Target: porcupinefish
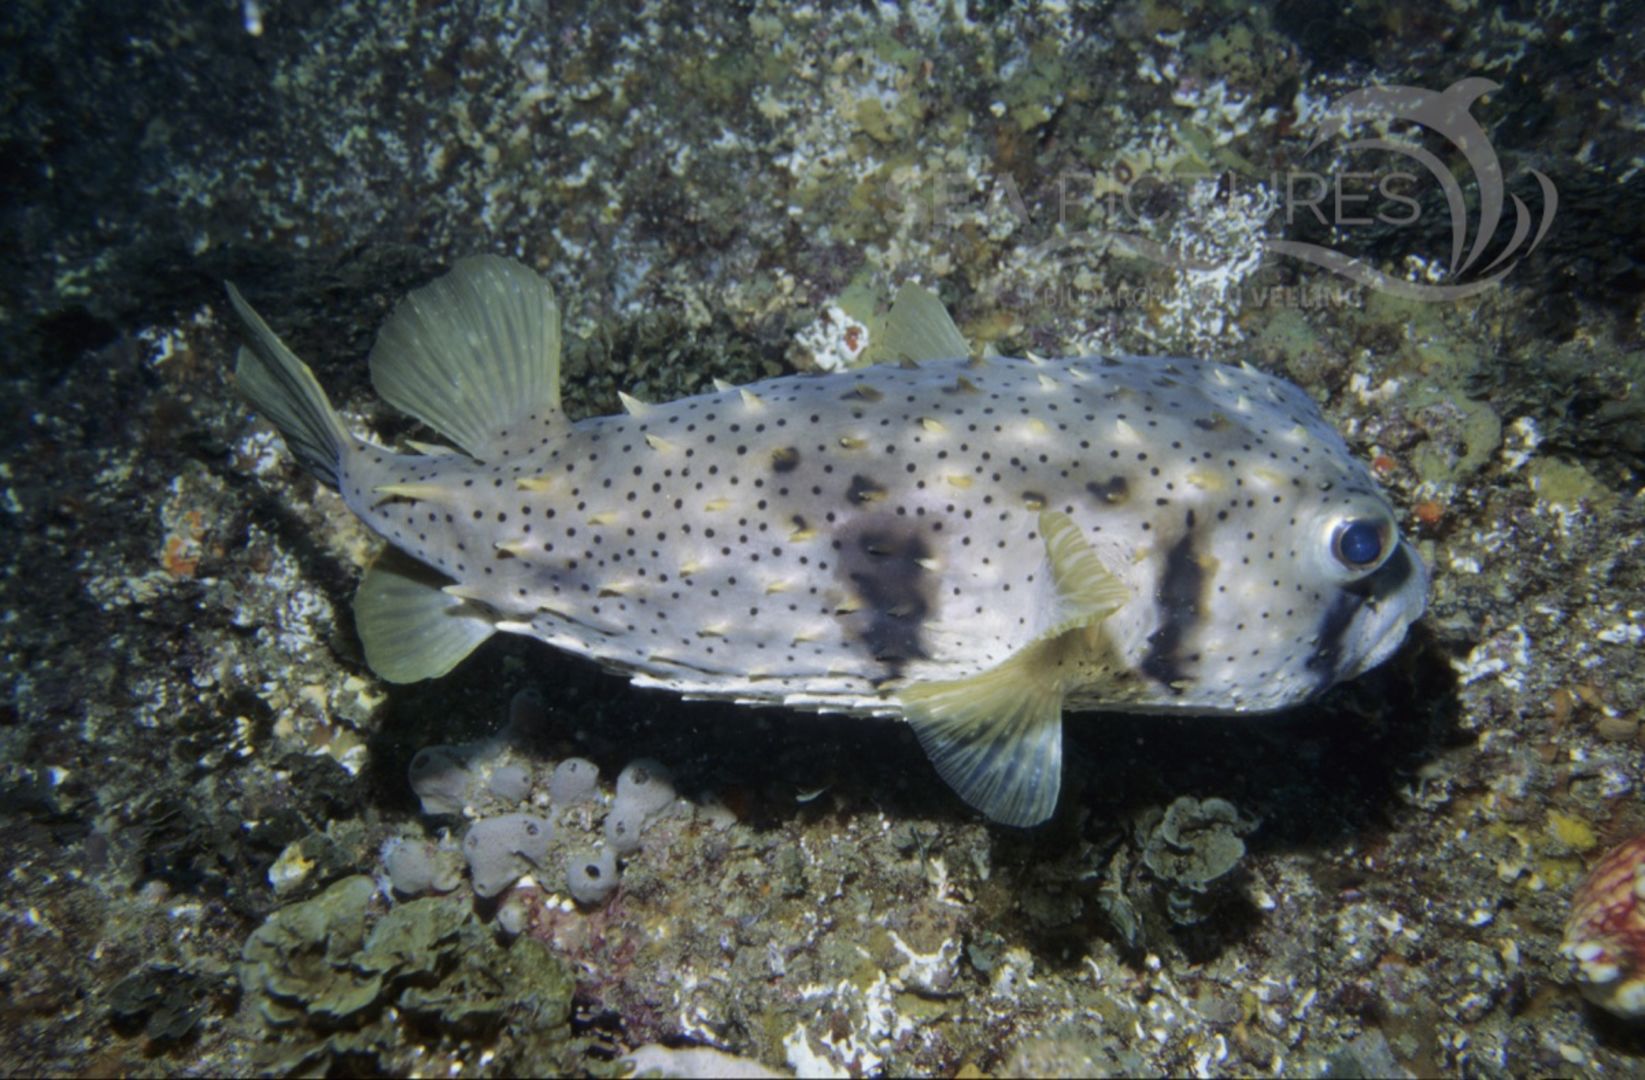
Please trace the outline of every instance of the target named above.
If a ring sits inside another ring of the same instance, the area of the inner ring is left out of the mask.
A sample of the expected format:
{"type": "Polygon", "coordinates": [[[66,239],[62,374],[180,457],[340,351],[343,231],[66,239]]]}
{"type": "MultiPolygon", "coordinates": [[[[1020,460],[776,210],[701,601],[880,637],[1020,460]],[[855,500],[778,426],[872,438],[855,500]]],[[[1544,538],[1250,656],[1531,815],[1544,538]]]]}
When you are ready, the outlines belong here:
{"type": "Polygon", "coordinates": [[[368,361],[377,391],[453,444],[395,452],[350,434],[311,373],[230,285],[231,300],[249,330],[236,378],[254,408],[278,426],[294,456],[407,559],[381,559],[364,575],[353,605],[368,664],[389,682],[441,676],[497,631],[523,634],[590,658],[642,685],[703,697],[910,721],[941,776],[970,804],[1001,823],[1033,826],[1053,814],[1061,784],[1063,709],[1209,713],[1268,712],[1299,703],[1385,660],[1424,609],[1428,574],[1379,489],[1303,390],[1253,369],[1190,359],[1091,356],[1060,360],[976,356],[933,294],[911,285],[899,292],[877,337],[882,364],[835,373],[790,375],[656,405],[623,396],[625,414],[569,422],[559,407],[559,311],[549,285],[521,263],[490,256],[467,259],[403,301],[381,332],[368,361]]]}

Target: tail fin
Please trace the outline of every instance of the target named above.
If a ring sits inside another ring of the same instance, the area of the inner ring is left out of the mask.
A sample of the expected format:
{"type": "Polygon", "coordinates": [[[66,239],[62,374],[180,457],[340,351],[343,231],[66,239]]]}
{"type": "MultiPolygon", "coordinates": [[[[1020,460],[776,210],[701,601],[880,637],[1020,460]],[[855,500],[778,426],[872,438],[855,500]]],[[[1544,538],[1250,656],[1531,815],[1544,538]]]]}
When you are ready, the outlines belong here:
{"type": "Polygon", "coordinates": [[[254,408],[277,426],[293,454],[305,468],[333,487],[337,487],[341,456],[352,440],[309,367],[296,357],[230,283],[226,285],[229,296],[248,333],[250,345],[240,350],[235,373],[237,387],[254,408]]]}

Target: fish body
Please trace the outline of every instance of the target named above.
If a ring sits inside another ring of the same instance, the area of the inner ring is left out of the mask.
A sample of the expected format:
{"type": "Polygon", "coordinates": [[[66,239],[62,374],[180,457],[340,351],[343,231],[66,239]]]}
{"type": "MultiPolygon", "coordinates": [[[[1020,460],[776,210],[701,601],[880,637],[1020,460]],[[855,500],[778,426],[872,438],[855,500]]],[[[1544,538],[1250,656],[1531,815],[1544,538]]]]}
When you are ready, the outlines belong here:
{"type": "Polygon", "coordinates": [[[570,423],[558,409],[558,328],[552,295],[532,271],[504,259],[477,258],[407,300],[380,337],[371,365],[381,392],[449,437],[460,450],[398,454],[346,434],[306,370],[235,295],[253,331],[240,381],[314,471],[334,482],[353,511],[431,575],[381,565],[368,573],[355,606],[370,663],[387,678],[405,680],[441,674],[494,631],[517,632],[594,659],[642,684],[705,698],[909,719],[941,772],[972,805],[1009,824],[1037,824],[1057,802],[1063,708],[1210,713],[1274,711],[1307,699],[1388,657],[1425,605],[1426,573],[1371,478],[1300,388],[1253,370],[1188,359],[1089,357],[1062,360],[975,358],[933,297],[904,290],[887,321],[896,362],[830,375],[794,375],[650,406],[625,397],[626,413],[570,423]]]}

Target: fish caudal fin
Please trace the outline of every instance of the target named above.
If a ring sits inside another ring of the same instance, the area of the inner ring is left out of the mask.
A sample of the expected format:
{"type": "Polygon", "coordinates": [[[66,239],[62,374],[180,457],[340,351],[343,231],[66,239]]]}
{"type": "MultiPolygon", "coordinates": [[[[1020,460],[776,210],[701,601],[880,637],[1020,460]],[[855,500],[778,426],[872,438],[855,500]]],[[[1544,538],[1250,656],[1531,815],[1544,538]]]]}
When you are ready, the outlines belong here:
{"type": "Polygon", "coordinates": [[[1061,512],[1045,511],[1038,516],[1054,595],[1048,607],[1051,623],[1031,642],[994,668],[963,679],[914,684],[895,695],[940,775],[970,804],[997,822],[1023,827],[1041,824],[1053,814],[1060,791],[1062,764],[1062,707],[1068,687],[1099,674],[1107,654],[1099,626],[1129,599],[1129,590],[1105,568],[1071,519],[1061,512]]]}
{"type": "Polygon", "coordinates": [[[339,419],[311,370],[284,344],[231,283],[226,285],[230,300],[248,332],[249,346],[240,349],[235,374],[235,384],[255,409],[278,427],[292,453],[306,469],[336,488],[341,458],[352,439],[339,419]]]}
{"type": "Polygon", "coordinates": [[[485,460],[530,446],[548,426],[560,424],[559,368],[561,348],[559,311],[551,288],[537,273],[519,262],[494,255],[460,259],[448,274],[406,296],[382,330],[369,358],[374,387],[392,404],[428,424],[476,459],[485,460]]]}
{"type": "Polygon", "coordinates": [[[376,674],[392,683],[407,683],[445,675],[495,632],[494,621],[482,607],[444,591],[440,580],[428,569],[388,551],[365,574],[354,598],[353,612],[368,664],[376,674]]]}

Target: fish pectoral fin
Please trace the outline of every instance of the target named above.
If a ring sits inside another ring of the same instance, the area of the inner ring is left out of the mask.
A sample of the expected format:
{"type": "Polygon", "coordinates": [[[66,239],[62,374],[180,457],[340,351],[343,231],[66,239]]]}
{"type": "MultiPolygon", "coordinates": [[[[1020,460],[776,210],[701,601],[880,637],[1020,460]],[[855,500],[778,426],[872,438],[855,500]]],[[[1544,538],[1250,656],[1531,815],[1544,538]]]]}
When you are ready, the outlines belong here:
{"type": "Polygon", "coordinates": [[[1131,590],[1103,564],[1077,525],[1068,515],[1059,511],[1045,510],[1038,515],[1038,531],[1045,544],[1045,556],[1055,594],[1049,625],[1042,630],[1042,636],[1054,635],[1075,626],[1093,626],[1115,612],[1131,598],[1131,590]]]}
{"type": "Polygon", "coordinates": [[[417,563],[386,553],[365,574],[353,600],[353,613],[369,666],[381,677],[392,683],[407,683],[445,675],[495,632],[495,621],[478,603],[444,592],[442,579],[417,563]]]}
{"type": "Polygon", "coordinates": [[[882,323],[871,336],[869,348],[865,352],[865,361],[872,363],[922,362],[932,360],[964,359],[971,355],[971,348],[936,294],[922,286],[909,282],[900,288],[882,323]]]}
{"type": "Polygon", "coordinates": [[[1129,597],[1129,590],[1104,567],[1071,518],[1059,512],[1046,510],[1038,518],[1056,598],[1049,625],[1036,638],[994,668],[961,679],[913,684],[893,694],[940,775],[969,803],[996,821],[1017,826],[1036,826],[1052,816],[1060,793],[1063,703],[1069,688],[1092,680],[1105,670],[1108,647],[1099,628],[1129,597]]]}
{"type": "Polygon", "coordinates": [[[395,407],[420,419],[482,462],[536,445],[547,430],[566,424],[560,410],[560,315],[552,289],[534,270],[516,261],[494,255],[460,259],[450,272],[405,297],[384,326],[369,358],[374,387],[395,407]]]}

